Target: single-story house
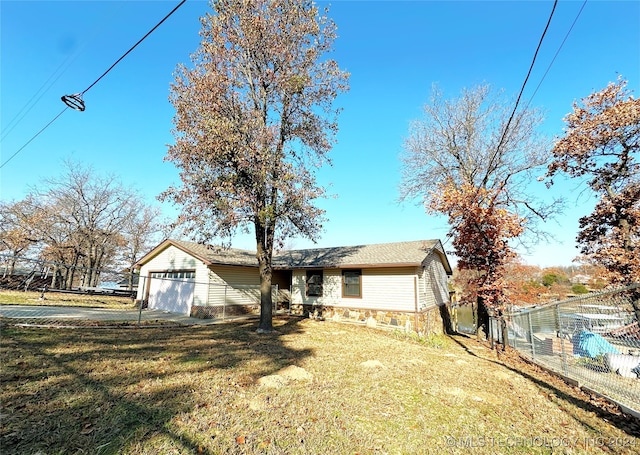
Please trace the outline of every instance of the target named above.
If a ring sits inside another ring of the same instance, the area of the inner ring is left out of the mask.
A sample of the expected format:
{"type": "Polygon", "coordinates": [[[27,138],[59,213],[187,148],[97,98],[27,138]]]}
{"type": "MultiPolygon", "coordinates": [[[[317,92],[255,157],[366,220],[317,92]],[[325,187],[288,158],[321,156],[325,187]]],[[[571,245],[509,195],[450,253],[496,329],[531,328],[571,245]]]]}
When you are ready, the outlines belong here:
{"type": "MultiPolygon", "coordinates": [[[[448,276],[453,273],[442,245],[438,239],[402,242],[341,247],[291,250],[274,253],[273,270],[274,302],[286,299],[288,308],[298,313],[307,312],[325,317],[346,317],[363,321],[373,318],[394,325],[419,325],[417,315],[449,303],[448,276]]],[[[257,257],[254,252],[236,249],[228,249],[184,241],[167,239],[143,257],[135,266],[141,271],[137,299],[152,308],[206,317],[257,310],[259,306],[259,278],[257,257]]]]}

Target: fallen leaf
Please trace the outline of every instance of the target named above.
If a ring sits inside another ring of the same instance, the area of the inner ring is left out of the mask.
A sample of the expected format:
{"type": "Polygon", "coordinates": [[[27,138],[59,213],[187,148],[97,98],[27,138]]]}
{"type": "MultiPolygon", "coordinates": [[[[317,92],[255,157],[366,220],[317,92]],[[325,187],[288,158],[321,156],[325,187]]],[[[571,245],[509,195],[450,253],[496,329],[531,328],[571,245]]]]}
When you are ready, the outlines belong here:
{"type": "Polygon", "coordinates": [[[236,437],[236,443],[240,445],[244,444],[246,439],[244,435],[241,435],[236,437]]]}

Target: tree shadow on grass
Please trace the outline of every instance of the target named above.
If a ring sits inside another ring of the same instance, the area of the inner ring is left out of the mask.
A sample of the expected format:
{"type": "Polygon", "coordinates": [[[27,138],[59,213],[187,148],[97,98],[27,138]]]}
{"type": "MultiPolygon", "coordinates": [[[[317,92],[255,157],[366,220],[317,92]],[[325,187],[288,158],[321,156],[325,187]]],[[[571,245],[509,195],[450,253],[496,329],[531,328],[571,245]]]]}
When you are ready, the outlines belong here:
{"type": "Polygon", "coordinates": [[[153,444],[157,453],[207,453],[191,430],[187,431],[175,423],[177,418],[190,415],[199,407],[229,404],[260,377],[274,373],[313,354],[311,350],[290,348],[283,338],[302,332],[297,319],[273,322],[278,333],[270,335],[255,334],[256,322],[243,322],[187,328],[85,329],[44,329],[3,327],[0,348],[2,390],[0,394],[3,403],[0,442],[3,454],[46,453],[139,453],[146,444],[153,444]]]}
{"type": "MultiPolygon", "coordinates": [[[[533,383],[550,398],[555,397],[587,412],[592,413],[630,435],[635,436],[640,436],[639,423],[633,416],[622,414],[617,414],[597,405],[586,399],[582,399],[559,388],[550,381],[547,381],[527,372],[507,364],[503,362],[492,359],[488,356],[481,356],[467,345],[468,342],[472,342],[472,338],[466,335],[458,333],[454,336],[448,337],[452,340],[471,356],[490,362],[515,373],[525,378],[533,383]]],[[[592,425],[580,416],[571,412],[568,408],[564,407],[564,411],[571,414],[574,419],[578,420],[581,424],[597,433],[598,429],[593,427],[592,425]]],[[[534,364],[531,364],[523,359],[519,360],[528,364],[533,368],[541,368],[534,364]]],[[[558,376],[555,376],[559,382],[563,380],[558,376]]],[[[545,374],[554,375],[550,372],[545,374]]],[[[483,347],[485,349],[489,350],[489,348],[483,347]]]]}

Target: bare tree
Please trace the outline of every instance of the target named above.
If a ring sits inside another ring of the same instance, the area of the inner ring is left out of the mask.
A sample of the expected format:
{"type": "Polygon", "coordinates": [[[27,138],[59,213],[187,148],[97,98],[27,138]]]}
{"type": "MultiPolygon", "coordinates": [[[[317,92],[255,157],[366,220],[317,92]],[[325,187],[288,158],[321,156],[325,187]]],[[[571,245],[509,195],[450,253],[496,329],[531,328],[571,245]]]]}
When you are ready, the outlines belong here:
{"type": "Polygon", "coordinates": [[[560,206],[541,202],[530,191],[530,183],[536,180],[534,174],[549,161],[549,144],[537,131],[543,116],[535,109],[523,109],[513,112],[513,104],[501,94],[492,93],[488,85],[463,90],[459,98],[447,100],[435,86],[430,101],[424,107],[424,118],[413,122],[404,146],[401,194],[404,199],[421,197],[428,212],[447,215],[459,269],[469,270],[474,282],[469,288],[485,306],[501,309],[506,305],[503,282],[505,267],[515,255],[510,242],[520,241],[527,231],[535,238],[544,237],[544,233],[539,227],[539,222],[550,216],[560,206]]]}
{"type": "Polygon", "coordinates": [[[348,76],[327,55],[335,37],[335,25],[309,0],[213,0],[214,13],[202,18],[201,45],[192,57],[193,67],[179,66],[170,99],[176,110],[174,135],[177,142],[169,148],[167,159],[181,169],[182,188],[169,188],[161,197],[182,206],[179,221],[195,239],[206,241],[216,238],[230,240],[238,230],[255,233],[261,292],[260,332],[272,332],[272,302],[271,295],[272,257],[274,246],[295,235],[317,239],[324,213],[313,204],[326,193],[316,182],[314,169],[329,161],[327,154],[332,146],[337,127],[336,119],[338,112],[331,106],[338,93],[347,89],[348,76]]]}
{"type": "MultiPolygon", "coordinates": [[[[127,267],[131,266],[130,260],[142,249],[149,245],[149,240],[156,230],[158,211],[147,205],[131,188],[124,187],[114,176],[98,176],[92,169],[73,162],[66,162],[66,172],[60,176],[43,180],[25,199],[13,205],[20,208],[24,218],[22,225],[28,226],[29,232],[27,237],[35,242],[39,249],[41,258],[61,264],[62,281],[58,285],[65,288],[78,285],[95,286],[100,283],[100,269],[122,267],[121,257],[127,256],[127,267]]],[[[3,240],[9,240],[8,234],[3,240]]]]}
{"type": "Polygon", "coordinates": [[[128,289],[132,290],[134,284],[133,278],[134,266],[141,257],[152,248],[153,244],[158,243],[158,235],[161,231],[163,226],[159,220],[160,212],[158,208],[153,207],[139,204],[135,211],[137,215],[126,220],[122,234],[124,242],[121,254],[122,259],[128,272],[128,289]]]}

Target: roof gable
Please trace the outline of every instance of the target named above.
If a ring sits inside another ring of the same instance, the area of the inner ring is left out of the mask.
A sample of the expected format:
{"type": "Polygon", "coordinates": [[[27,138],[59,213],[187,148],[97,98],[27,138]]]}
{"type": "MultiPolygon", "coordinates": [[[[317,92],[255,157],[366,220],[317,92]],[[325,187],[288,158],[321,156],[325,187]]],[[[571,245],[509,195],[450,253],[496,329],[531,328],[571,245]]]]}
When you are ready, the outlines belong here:
{"type": "Polygon", "coordinates": [[[167,239],[160,244],[136,263],[136,266],[142,266],[170,246],[176,247],[200,260],[207,265],[211,265],[215,264],[224,265],[251,266],[254,267],[258,266],[257,256],[254,252],[239,249],[227,248],[212,246],[199,243],[179,240],[167,239]]]}

